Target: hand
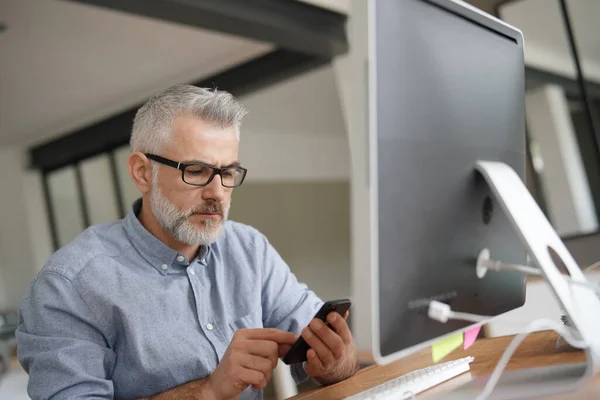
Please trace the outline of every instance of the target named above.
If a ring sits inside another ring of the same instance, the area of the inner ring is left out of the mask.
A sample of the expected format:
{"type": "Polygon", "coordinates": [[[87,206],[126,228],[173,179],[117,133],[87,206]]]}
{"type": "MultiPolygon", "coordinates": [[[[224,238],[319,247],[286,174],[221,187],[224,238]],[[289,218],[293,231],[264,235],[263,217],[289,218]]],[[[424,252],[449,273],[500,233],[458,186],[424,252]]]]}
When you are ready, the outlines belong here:
{"type": "Polygon", "coordinates": [[[354,374],[358,369],[357,349],[346,321],[349,314],[347,311],[343,317],[334,312],[330,312],[327,317],[327,320],[331,326],[331,329],[319,319],[313,319],[308,327],[304,328],[302,332],[302,336],[311,347],[307,353],[307,361],[305,369],[308,375],[316,379],[323,384],[329,384],[346,379],[354,374]]]}
{"type": "Polygon", "coordinates": [[[220,363],[208,379],[210,389],[217,400],[226,400],[235,398],[250,385],[255,389],[264,389],[271,377],[273,370],[276,366],[279,358],[286,354],[299,336],[293,333],[270,328],[260,329],[243,329],[236,331],[220,363]]]}

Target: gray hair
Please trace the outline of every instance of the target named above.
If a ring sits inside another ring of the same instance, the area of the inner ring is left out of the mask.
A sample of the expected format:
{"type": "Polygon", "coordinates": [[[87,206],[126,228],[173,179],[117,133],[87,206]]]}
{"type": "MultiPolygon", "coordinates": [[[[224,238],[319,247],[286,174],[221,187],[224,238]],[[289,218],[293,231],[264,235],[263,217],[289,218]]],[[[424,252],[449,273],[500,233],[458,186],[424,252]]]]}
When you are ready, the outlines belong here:
{"type": "Polygon", "coordinates": [[[151,98],[138,110],[134,119],[130,144],[132,151],[158,154],[162,151],[164,144],[168,141],[174,121],[179,115],[188,115],[197,117],[205,122],[212,123],[223,129],[234,126],[239,141],[241,121],[248,111],[228,92],[181,84],[174,86],[151,98]]]}

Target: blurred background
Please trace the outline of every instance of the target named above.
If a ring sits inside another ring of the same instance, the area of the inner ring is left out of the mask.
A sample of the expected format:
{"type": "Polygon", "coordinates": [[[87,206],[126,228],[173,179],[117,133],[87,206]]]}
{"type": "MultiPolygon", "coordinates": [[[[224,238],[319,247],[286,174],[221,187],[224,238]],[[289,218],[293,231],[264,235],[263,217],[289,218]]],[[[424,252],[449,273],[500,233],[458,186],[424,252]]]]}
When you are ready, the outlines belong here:
{"type": "MultiPolygon", "coordinates": [[[[76,0],[0,0],[0,346],[4,372],[0,377],[0,399],[26,398],[26,376],[14,361],[14,324],[16,311],[27,286],[52,253],[90,225],[121,219],[139,194],[127,172],[128,142],[134,111],[150,96],[176,83],[189,83],[232,91],[250,111],[242,127],[241,162],[250,171],[245,184],[235,191],[231,219],[253,225],[267,236],[298,277],[325,299],[349,297],[360,288],[360,269],[366,257],[360,215],[365,213],[364,114],[365,83],[360,72],[366,55],[364,23],[366,12],[363,0],[259,0],[201,1],[189,4],[171,0],[140,1],[76,0]]],[[[600,2],[596,0],[472,0],[468,3],[521,29],[525,37],[527,150],[527,186],[582,267],[600,259],[600,28],[600,2]]],[[[540,305],[549,293],[534,281],[527,293],[540,305]]],[[[529,301],[517,316],[524,320],[544,312],[529,301]]],[[[520,326],[505,324],[488,330],[487,335],[510,334],[520,326]]],[[[366,327],[356,322],[352,328],[360,344],[366,327]]]]}

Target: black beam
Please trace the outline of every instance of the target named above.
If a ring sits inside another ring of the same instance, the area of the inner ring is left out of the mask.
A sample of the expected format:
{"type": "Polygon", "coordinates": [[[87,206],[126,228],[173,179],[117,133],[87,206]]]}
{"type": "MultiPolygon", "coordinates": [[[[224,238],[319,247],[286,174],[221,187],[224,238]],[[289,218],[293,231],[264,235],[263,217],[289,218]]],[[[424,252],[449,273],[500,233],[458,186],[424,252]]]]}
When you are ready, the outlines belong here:
{"type": "Polygon", "coordinates": [[[76,163],[74,166],[75,176],[76,189],[78,197],[80,204],[80,210],[83,223],[85,229],[91,225],[90,221],[89,210],[85,193],[83,180],[80,163],[76,163]]]}
{"type": "MultiPolygon", "coordinates": [[[[132,122],[141,104],[118,114],[65,135],[48,143],[30,149],[30,162],[33,167],[48,171],[53,170],[115,148],[127,144],[130,138],[132,122]]],[[[302,54],[285,50],[277,50],[211,77],[204,79],[193,84],[200,87],[215,87],[219,89],[226,90],[238,97],[248,94],[296,75],[327,64],[331,60],[302,54]]]]}
{"type": "Polygon", "coordinates": [[[346,52],[348,47],[345,34],[345,24],[347,16],[299,1],[283,0],[155,0],[148,1],[138,0],[69,0],[75,2],[87,4],[190,26],[217,31],[224,33],[269,43],[288,50],[323,57],[329,57],[346,52]]]}
{"type": "Polygon", "coordinates": [[[54,206],[49,187],[48,176],[48,172],[42,172],[42,185],[45,205],[46,207],[46,213],[48,217],[48,221],[53,249],[56,250],[59,248],[59,242],[56,222],[54,206]]]}

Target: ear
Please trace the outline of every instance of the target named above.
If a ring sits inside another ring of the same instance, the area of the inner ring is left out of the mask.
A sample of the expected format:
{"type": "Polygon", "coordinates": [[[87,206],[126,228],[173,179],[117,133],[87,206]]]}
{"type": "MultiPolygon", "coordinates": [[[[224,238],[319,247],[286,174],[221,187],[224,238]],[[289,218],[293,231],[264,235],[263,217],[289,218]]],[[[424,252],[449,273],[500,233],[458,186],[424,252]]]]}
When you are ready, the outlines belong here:
{"type": "Polygon", "coordinates": [[[128,167],[129,173],[134,183],[143,194],[149,192],[152,186],[152,167],[151,162],[142,152],[133,152],[128,159],[128,167]]]}

